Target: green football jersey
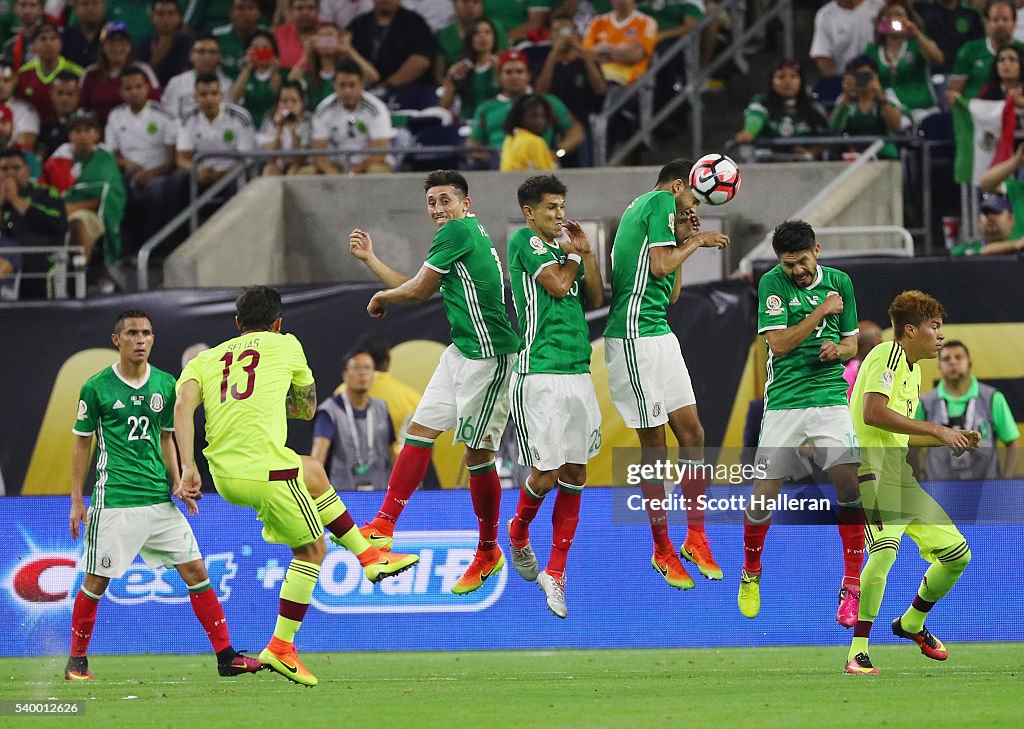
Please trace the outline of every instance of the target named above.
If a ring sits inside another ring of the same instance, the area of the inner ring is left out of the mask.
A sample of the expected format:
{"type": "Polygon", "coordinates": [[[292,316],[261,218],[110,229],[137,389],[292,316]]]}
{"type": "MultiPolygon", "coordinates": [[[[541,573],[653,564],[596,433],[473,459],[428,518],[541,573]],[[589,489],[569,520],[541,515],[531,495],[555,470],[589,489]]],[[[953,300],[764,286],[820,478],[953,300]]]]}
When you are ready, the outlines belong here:
{"type": "Polygon", "coordinates": [[[546,267],[566,265],[567,256],[557,243],[548,244],[527,227],[516,231],[509,240],[508,249],[511,283],[520,329],[520,350],[515,369],[520,374],[542,373],[563,374],[589,373],[592,348],[581,295],[585,267],[580,263],[577,277],[567,295],[560,299],[552,296],[536,279],[546,267]]]}
{"type": "Polygon", "coordinates": [[[172,431],[175,399],[175,379],[169,374],[151,365],[144,383],[135,388],[123,380],[115,364],[90,378],[81,388],[77,419],[72,432],[80,436],[97,435],[96,478],[91,503],[95,507],[118,508],[150,505],[170,501],[168,481],[162,455],[160,439],[162,431],[172,431]]]}
{"type": "Polygon", "coordinates": [[[675,246],[675,199],[669,191],[654,190],[637,197],[623,213],[615,237],[612,250],[611,304],[604,336],[629,339],[667,334],[671,332],[665,316],[678,270],[659,280],[650,273],[650,249],[659,246],[675,246]]]}
{"type": "Polygon", "coordinates": [[[449,221],[438,230],[424,265],[441,274],[441,293],[451,329],[452,340],[462,355],[470,359],[480,359],[518,352],[518,338],[509,321],[504,299],[504,283],[500,260],[485,229],[473,214],[464,218],[449,221]]]}
{"type": "Polygon", "coordinates": [[[789,353],[776,358],[768,348],[765,410],[778,410],[847,405],[848,384],[843,376],[844,364],[841,360],[820,361],[818,355],[822,343],[826,341],[839,342],[841,338],[858,332],[858,319],[853,288],[848,275],[836,269],[819,265],[815,281],[806,288],[797,287],[784,272],[780,264],[762,276],[758,286],[758,334],[787,328],[798,324],[830,294],[836,293],[842,297],[845,306],[840,314],[826,316],[804,341],[789,353]]]}

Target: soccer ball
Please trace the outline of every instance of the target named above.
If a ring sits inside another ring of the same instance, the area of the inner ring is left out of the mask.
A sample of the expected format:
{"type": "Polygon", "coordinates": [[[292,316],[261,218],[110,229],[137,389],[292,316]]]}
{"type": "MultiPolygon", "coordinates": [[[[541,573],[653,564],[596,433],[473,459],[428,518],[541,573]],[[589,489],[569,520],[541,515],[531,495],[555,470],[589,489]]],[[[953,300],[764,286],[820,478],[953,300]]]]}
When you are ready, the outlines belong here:
{"type": "Polygon", "coordinates": [[[689,184],[694,194],[700,202],[715,205],[720,205],[728,202],[733,199],[740,186],[741,180],[741,175],[737,165],[732,159],[716,152],[702,156],[691,168],[689,176],[689,184]]]}

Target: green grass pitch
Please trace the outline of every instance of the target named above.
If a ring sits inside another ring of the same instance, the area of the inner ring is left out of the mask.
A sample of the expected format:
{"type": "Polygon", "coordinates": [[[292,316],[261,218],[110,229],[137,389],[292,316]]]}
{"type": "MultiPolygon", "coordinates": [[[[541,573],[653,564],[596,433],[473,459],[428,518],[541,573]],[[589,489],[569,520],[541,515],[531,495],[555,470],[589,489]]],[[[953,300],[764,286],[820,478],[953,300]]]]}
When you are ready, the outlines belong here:
{"type": "Polygon", "coordinates": [[[756,728],[834,727],[935,729],[939,727],[1022,727],[1021,644],[950,644],[951,660],[941,664],[926,659],[911,645],[873,647],[872,658],[883,674],[877,677],[842,676],[846,647],[416,653],[303,654],[305,665],[321,679],[317,688],[302,688],[267,670],[254,676],[218,678],[211,655],[93,656],[90,661],[95,683],[69,685],[62,679],[63,657],[0,659],[0,700],[85,699],[83,718],[1,717],[0,726],[76,726],[155,729],[162,727],[259,727],[288,729],[358,727],[474,729],[478,728],[555,729],[631,729],[635,727],[756,728]]]}

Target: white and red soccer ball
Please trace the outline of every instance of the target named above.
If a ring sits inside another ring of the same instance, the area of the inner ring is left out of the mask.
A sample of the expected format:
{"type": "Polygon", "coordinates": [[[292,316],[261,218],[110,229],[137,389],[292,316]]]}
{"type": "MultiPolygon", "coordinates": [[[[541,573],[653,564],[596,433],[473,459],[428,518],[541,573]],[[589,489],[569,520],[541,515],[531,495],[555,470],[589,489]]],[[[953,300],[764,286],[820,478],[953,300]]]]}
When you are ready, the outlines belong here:
{"type": "Polygon", "coordinates": [[[692,166],[689,176],[689,184],[694,194],[700,202],[713,205],[719,205],[729,202],[736,194],[741,184],[741,174],[735,162],[727,156],[717,153],[712,153],[703,156],[692,166]]]}

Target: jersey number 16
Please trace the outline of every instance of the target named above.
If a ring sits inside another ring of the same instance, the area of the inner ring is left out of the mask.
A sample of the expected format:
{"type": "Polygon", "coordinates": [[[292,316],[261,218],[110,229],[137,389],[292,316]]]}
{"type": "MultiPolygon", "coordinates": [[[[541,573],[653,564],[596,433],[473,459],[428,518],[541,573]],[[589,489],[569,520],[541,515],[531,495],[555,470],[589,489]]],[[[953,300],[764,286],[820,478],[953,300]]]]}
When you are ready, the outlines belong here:
{"type": "MultiPolygon", "coordinates": [[[[253,393],[255,385],[256,369],[260,359],[259,351],[248,349],[241,352],[238,357],[237,362],[242,366],[242,370],[247,374],[247,380],[244,389],[239,391],[237,384],[230,386],[231,397],[236,400],[243,400],[249,398],[253,393]],[[242,364],[244,360],[248,360],[248,364],[242,364]]],[[[227,401],[229,389],[228,382],[231,367],[234,362],[234,352],[227,352],[220,358],[224,363],[223,374],[220,385],[220,400],[223,404],[227,401]]]]}

